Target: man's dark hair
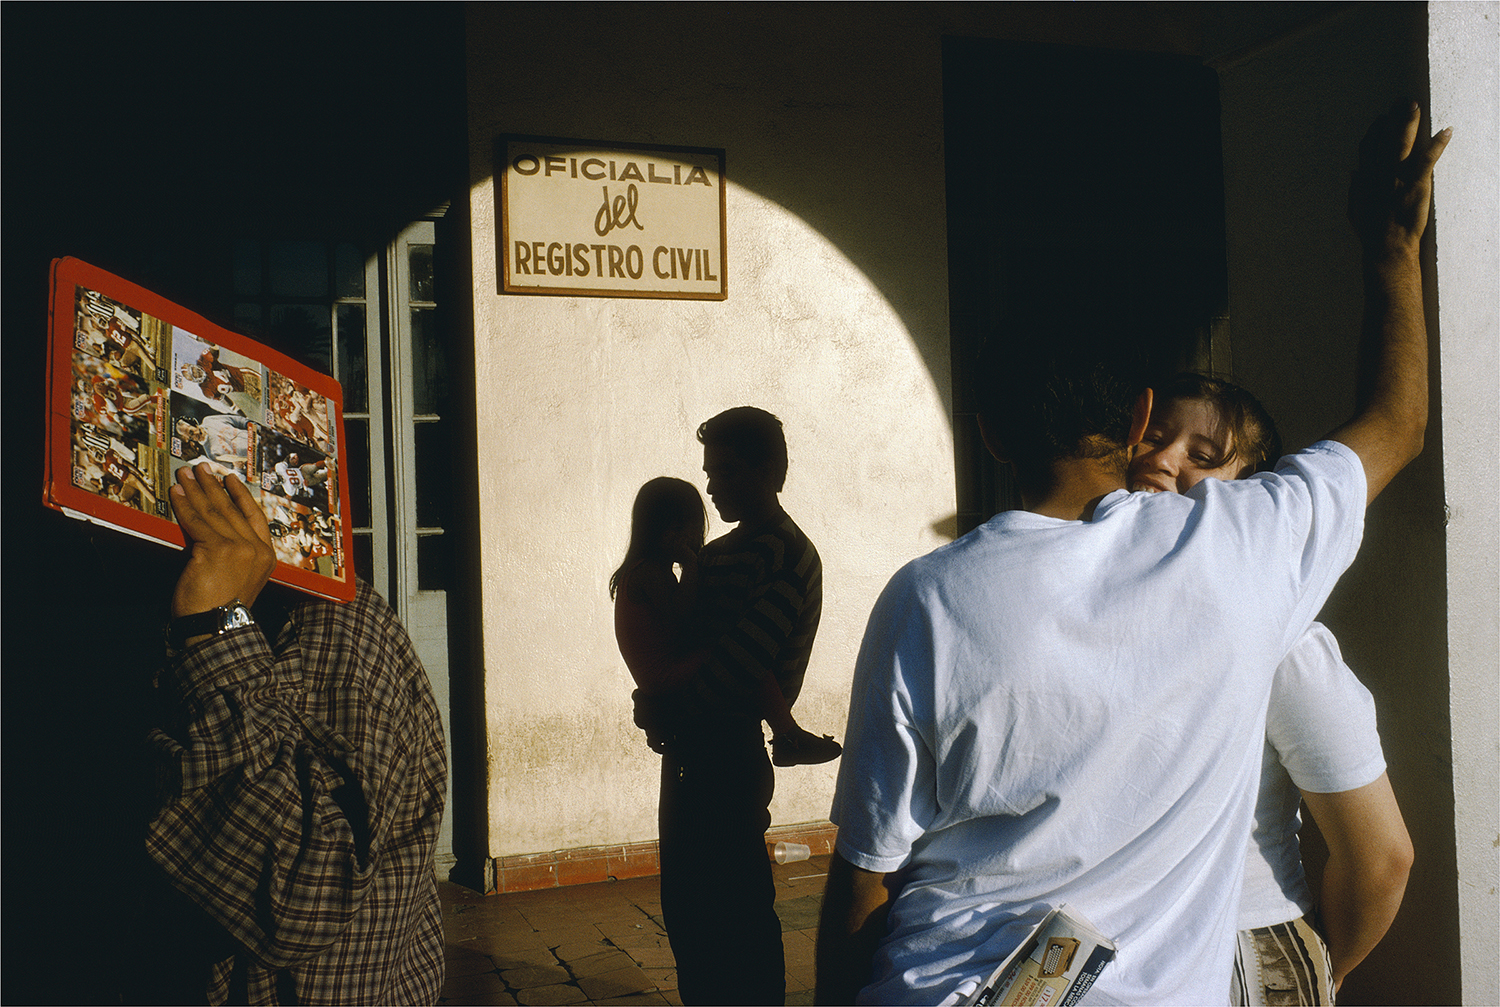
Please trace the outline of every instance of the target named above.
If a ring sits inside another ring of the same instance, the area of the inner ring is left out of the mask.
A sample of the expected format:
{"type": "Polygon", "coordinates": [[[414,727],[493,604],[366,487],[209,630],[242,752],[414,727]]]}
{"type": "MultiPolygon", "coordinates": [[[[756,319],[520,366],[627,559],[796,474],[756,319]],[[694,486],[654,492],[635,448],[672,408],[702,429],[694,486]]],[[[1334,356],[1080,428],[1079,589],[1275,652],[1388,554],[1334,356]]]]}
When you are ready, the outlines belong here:
{"type": "Polygon", "coordinates": [[[781,421],[774,415],[757,407],[741,406],[724,411],[701,424],[697,431],[697,439],[700,444],[729,448],[753,468],[768,467],[775,478],[777,492],[783,488],[788,466],[787,450],[781,421]]]}
{"type": "Polygon", "coordinates": [[[1050,485],[1052,464],[1073,458],[1118,459],[1122,477],[1128,462],[1127,445],[1136,402],[1146,386],[1140,336],[1125,325],[1097,323],[1087,328],[1075,321],[1045,319],[1012,325],[985,340],[976,369],[975,389],[978,409],[992,440],[1014,466],[1022,492],[1044,492],[1050,485]]]}

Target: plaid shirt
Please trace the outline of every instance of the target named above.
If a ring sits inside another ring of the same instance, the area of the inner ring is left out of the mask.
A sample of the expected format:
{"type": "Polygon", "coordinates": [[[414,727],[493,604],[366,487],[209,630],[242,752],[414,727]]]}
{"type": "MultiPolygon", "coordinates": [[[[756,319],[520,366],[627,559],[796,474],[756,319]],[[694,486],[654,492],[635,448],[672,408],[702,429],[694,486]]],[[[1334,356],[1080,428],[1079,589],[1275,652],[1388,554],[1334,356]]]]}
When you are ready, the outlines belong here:
{"type": "Polygon", "coordinates": [[[440,908],[434,874],[434,849],[444,802],[446,762],[441,724],[427,678],[405,631],[385,601],[362,581],[351,604],[310,600],[295,608],[273,649],[257,626],[233,631],[188,649],[162,679],[167,722],[149,735],[160,765],[162,804],[146,836],[148,851],[175,887],[214,918],[243,951],[214,965],[206,981],[207,1002],[397,1004],[435,1003],[441,988],[444,958],[440,908]]]}

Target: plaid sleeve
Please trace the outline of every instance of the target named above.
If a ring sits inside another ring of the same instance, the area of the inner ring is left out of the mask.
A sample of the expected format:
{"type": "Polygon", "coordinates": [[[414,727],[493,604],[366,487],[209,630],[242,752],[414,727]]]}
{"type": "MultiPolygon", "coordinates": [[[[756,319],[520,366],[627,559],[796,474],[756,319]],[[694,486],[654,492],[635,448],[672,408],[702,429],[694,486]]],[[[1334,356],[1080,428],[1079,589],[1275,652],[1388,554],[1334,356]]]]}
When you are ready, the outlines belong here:
{"type": "Polygon", "coordinates": [[[294,654],[275,657],[258,628],[247,628],[213,639],[189,651],[175,671],[176,713],[169,725],[150,734],[162,768],[162,807],[148,829],[147,849],[175,886],[213,916],[266,969],[284,968],[323,952],[344,932],[360,907],[374,875],[369,807],[353,769],[358,757],[348,741],[305,708],[300,659],[294,654]]]}

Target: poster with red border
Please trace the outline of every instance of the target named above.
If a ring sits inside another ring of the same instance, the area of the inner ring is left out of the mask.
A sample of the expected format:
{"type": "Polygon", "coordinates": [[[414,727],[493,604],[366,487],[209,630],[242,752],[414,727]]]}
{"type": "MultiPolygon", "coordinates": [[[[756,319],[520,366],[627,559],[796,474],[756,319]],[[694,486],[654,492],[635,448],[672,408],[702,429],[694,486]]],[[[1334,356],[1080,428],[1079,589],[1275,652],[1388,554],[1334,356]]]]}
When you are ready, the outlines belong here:
{"type": "Polygon", "coordinates": [[[243,480],[267,514],[278,562],[271,579],[320,596],[348,602],[355,593],[340,385],[335,380],[106,271],[70,257],[53,261],[49,333],[44,504],[69,516],[181,548],[185,542],[168,503],[167,492],[181,466],[208,462],[220,475],[235,474],[243,480]]]}

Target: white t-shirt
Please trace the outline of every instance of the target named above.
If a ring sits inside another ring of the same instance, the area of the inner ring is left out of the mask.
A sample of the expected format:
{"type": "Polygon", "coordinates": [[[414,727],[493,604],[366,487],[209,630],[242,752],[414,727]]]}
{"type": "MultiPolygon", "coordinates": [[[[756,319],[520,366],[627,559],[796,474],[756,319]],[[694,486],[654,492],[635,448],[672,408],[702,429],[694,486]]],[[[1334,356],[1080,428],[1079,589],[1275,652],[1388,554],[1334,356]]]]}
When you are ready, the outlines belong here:
{"type": "Polygon", "coordinates": [[[988,974],[1050,906],[1068,902],[1116,940],[1120,948],[1085,1003],[1227,1004],[1240,892],[1273,671],[1312,620],[1359,546],[1367,490],[1360,461],[1340,443],[1324,442],[1281,461],[1277,472],[1229,483],[1206,479],[1186,495],[1111,493],[1086,523],[1011,511],[897,572],[874,608],[857,663],[846,742],[831,817],[839,825],[838,851],[856,867],[904,876],[863,1002],[932,1004],[988,974]]]}
{"type": "Polygon", "coordinates": [[[1296,919],[1311,911],[1313,901],[1304,876],[1298,840],[1301,792],[1334,793],[1360,788],[1376,780],[1386,768],[1377,729],[1373,697],[1344,663],[1336,640],[1323,624],[1314,622],[1277,669],[1273,681],[1262,760],[1261,781],[1247,858],[1239,923],[1240,930],[1260,928],[1296,919]]]}

